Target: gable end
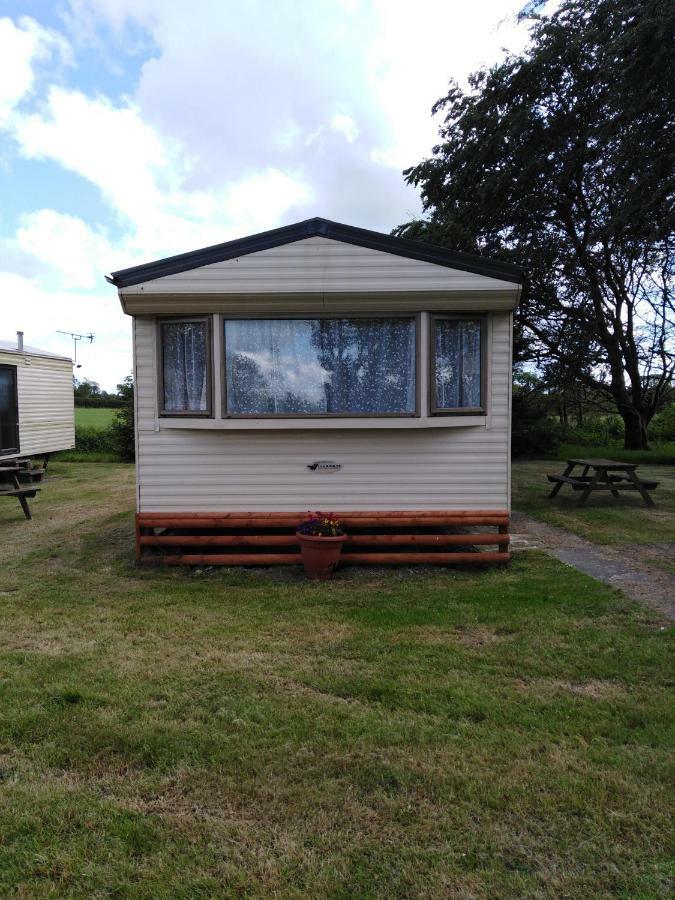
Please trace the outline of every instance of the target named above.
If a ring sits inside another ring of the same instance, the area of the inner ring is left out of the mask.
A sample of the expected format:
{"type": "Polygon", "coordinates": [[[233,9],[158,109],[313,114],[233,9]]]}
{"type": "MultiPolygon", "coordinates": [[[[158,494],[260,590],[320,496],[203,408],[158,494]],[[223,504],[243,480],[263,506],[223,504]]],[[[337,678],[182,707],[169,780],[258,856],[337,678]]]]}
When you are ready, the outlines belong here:
{"type": "Polygon", "coordinates": [[[400,238],[319,218],[313,218],[302,222],[145,264],[114,272],[106,279],[118,288],[126,287],[299,241],[312,237],[322,237],[362,247],[518,284],[523,282],[523,271],[512,264],[457,252],[429,243],[400,238]]]}

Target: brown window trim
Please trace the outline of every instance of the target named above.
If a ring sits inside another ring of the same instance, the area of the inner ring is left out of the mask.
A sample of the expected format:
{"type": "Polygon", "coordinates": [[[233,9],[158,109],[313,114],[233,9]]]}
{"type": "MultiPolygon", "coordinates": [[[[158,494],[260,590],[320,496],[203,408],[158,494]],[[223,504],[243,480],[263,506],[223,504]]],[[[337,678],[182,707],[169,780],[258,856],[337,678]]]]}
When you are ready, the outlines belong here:
{"type": "Polygon", "coordinates": [[[487,390],[487,340],[488,314],[456,313],[438,314],[430,313],[429,344],[429,365],[428,382],[429,416],[485,416],[487,412],[486,394],[487,390]],[[480,325],[480,377],[481,405],[477,407],[457,407],[453,408],[439,407],[436,402],[436,322],[445,320],[466,321],[478,321],[480,325]]]}
{"type": "Polygon", "coordinates": [[[157,318],[156,325],[157,358],[158,364],[158,413],[161,418],[213,418],[213,348],[212,315],[204,315],[174,316],[165,316],[157,318]],[[164,410],[164,380],[163,376],[164,368],[162,332],[162,324],[181,323],[206,323],[206,348],[207,358],[206,365],[207,387],[206,394],[207,410],[164,410]]]}
{"type": "Polygon", "coordinates": [[[309,315],[305,314],[278,316],[267,314],[245,316],[239,315],[220,315],[219,320],[221,339],[221,374],[222,396],[222,419],[260,419],[281,420],[304,419],[353,419],[388,418],[395,419],[420,417],[421,401],[421,372],[420,367],[421,313],[402,313],[394,315],[389,314],[364,312],[362,313],[324,313],[309,315]],[[253,414],[229,413],[227,407],[226,346],[224,327],[226,321],[231,320],[239,321],[274,320],[359,319],[357,318],[386,320],[397,319],[411,319],[415,326],[415,408],[413,412],[395,413],[327,413],[305,414],[276,413],[253,414]]]}

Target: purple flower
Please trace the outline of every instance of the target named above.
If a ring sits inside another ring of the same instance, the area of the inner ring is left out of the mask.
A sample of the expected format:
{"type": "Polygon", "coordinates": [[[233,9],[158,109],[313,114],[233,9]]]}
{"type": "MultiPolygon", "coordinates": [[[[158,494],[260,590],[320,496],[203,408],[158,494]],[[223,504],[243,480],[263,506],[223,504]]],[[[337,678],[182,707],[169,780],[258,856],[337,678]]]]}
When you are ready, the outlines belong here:
{"type": "Polygon", "coordinates": [[[341,522],[330,514],[315,512],[307,519],[303,521],[297,529],[300,534],[311,536],[335,537],[344,534],[341,522]]]}

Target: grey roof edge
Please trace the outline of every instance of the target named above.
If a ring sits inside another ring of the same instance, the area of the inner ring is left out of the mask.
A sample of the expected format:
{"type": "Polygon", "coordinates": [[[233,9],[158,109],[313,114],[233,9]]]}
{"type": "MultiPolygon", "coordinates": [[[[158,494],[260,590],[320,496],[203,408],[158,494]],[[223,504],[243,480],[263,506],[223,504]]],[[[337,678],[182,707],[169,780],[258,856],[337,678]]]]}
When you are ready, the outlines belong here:
{"type": "Polygon", "coordinates": [[[72,364],[72,358],[67,356],[55,353],[28,345],[24,345],[23,350],[19,350],[16,345],[16,341],[10,341],[0,340],[0,352],[13,354],[24,357],[29,356],[33,356],[66,361],[72,364]]]}
{"type": "Polygon", "coordinates": [[[320,218],[312,218],[301,222],[144,264],[113,272],[105,279],[110,283],[121,288],[298,241],[311,237],[319,236],[363,247],[519,284],[524,282],[524,271],[514,264],[450,250],[435,244],[393,236],[320,218]]]}

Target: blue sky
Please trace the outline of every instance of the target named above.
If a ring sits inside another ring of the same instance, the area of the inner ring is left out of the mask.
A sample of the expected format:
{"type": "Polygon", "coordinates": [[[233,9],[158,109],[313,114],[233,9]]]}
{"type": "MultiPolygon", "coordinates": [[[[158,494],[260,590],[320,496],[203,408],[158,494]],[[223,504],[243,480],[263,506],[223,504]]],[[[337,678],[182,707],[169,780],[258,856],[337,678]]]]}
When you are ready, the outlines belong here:
{"type": "Polygon", "coordinates": [[[386,232],[419,212],[419,198],[402,180],[401,170],[429,153],[438,130],[429,110],[451,77],[463,84],[472,70],[524,45],[527,31],[514,20],[523,0],[418,0],[414,5],[400,0],[77,0],[10,1],[0,5],[0,339],[23,329],[27,343],[67,354],[72,346],[57,330],[96,333],[96,342],[79,350],[83,366],[78,373],[111,388],[131,370],[130,322],[121,312],[116,294],[103,278],[109,271],[318,215],[386,232]]]}

